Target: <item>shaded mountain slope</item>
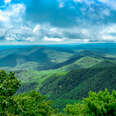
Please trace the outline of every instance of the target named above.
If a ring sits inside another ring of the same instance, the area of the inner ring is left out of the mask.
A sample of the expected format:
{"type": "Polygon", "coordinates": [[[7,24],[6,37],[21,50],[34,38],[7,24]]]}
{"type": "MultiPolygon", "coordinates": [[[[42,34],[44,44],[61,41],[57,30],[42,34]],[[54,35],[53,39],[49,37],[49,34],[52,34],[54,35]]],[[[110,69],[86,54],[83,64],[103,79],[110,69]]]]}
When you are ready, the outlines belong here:
{"type": "Polygon", "coordinates": [[[82,98],[82,97],[87,95],[88,91],[91,90],[97,91],[101,89],[107,88],[111,89],[109,90],[115,89],[116,64],[116,54],[115,56],[116,50],[112,48],[110,53],[110,48],[108,48],[108,54],[106,49],[104,49],[108,47],[103,47],[103,48],[98,46],[98,48],[87,45],[84,45],[84,47],[77,46],[75,47],[72,46],[68,47],[56,47],[42,46],[38,47],[38,46],[22,48],[10,49],[1,50],[0,55],[0,69],[8,69],[8,71],[14,71],[16,72],[16,76],[22,81],[22,86],[18,92],[27,92],[33,89],[39,90],[42,94],[46,94],[49,98],[56,99],[56,98],[67,99],[74,98],[72,99],[82,98]]]}
{"type": "Polygon", "coordinates": [[[49,98],[56,99],[56,98],[69,99],[71,98],[76,99],[81,99],[83,97],[87,96],[88,92],[88,91],[93,90],[91,91],[96,91],[101,90],[107,88],[111,91],[111,90],[116,89],[116,65],[111,63],[111,65],[109,65],[109,62],[105,61],[107,62],[102,62],[98,64],[97,65],[90,68],[84,69],[73,70],[64,75],[59,76],[55,75],[53,75],[46,80],[44,81],[42,85],[43,85],[40,89],[41,93],[46,94],[47,94],[49,98]],[[104,67],[101,66],[104,65],[104,67]]]}
{"type": "MultiPolygon", "coordinates": [[[[96,51],[95,47],[92,51],[90,48],[92,47],[88,46],[87,48],[84,48],[80,46],[80,48],[71,46],[58,47],[44,46],[32,46],[28,47],[24,47],[18,48],[16,47],[15,49],[11,48],[9,49],[1,50],[0,55],[0,68],[3,67],[9,67],[9,69],[14,68],[15,68],[16,66],[17,70],[26,69],[28,68],[22,68],[28,66],[29,66],[29,69],[35,68],[32,70],[41,70],[56,69],[72,64],[76,64],[75,62],[83,57],[87,57],[85,56],[91,57],[97,59],[101,59],[116,60],[116,57],[105,57],[104,51],[97,49],[99,51],[96,51]],[[31,65],[32,63],[33,65],[33,66],[31,65]]],[[[87,59],[88,61],[88,58],[87,59]]]]}
{"type": "Polygon", "coordinates": [[[72,55],[73,57],[73,51],[72,54],[70,50],[61,49],[57,49],[48,47],[37,47],[36,46],[32,47],[20,48],[12,49],[14,48],[2,50],[0,53],[0,67],[16,67],[17,65],[21,65],[26,63],[27,65],[28,61],[30,64],[30,62],[34,62],[38,65],[37,70],[42,70],[47,69],[45,70],[52,68],[50,67],[54,67],[57,64],[64,62],[70,58],[72,55]]]}

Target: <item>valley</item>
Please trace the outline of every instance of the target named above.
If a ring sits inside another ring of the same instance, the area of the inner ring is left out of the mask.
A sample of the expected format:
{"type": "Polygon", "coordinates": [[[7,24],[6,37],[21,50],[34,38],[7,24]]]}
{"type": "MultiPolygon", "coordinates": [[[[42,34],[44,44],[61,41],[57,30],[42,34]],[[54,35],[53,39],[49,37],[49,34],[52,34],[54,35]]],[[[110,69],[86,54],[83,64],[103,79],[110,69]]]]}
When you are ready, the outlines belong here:
{"type": "Polygon", "coordinates": [[[92,44],[84,45],[73,45],[62,47],[64,46],[59,46],[55,47],[51,46],[33,46],[17,48],[13,49],[13,48],[1,50],[0,55],[0,69],[8,70],[6,71],[8,72],[13,71],[20,81],[21,81],[22,85],[17,92],[18,93],[28,92],[32,90],[35,90],[46,96],[49,99],[51,99],[55,101],[54,107],[64,107],[68,102],[69,101],[73,104],[77,99],[80,100],[84,97],[87,97],[89,91],[93,91],[98,92],[99,90],[103,90],[107,87],[109,91],[111,91],[116,88],[115,84],[116,82],[116,48],[114,43],[108,45],[110,46],[106,48],[107,44],[103,47],[101,43],[100,45],[94,48],[92,44]],[[60,101],[58,106],[57,101],[60,101]]]}

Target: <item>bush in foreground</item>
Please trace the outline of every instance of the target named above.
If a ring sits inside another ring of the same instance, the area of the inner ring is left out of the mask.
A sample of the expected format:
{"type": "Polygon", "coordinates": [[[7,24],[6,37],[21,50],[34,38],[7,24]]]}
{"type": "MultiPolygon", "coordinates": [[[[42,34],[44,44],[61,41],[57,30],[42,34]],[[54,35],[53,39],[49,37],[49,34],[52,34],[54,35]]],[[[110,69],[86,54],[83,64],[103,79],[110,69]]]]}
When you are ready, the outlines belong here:
{"type": "Polygon", "coordinates": [[[73,104],[67,104],[65,108],[63,113],[61,113],[55,112],[55,111],[51,106],[51,102],[46,100],[44,96],[43,96],[39,93],[35,91],[32,91],[28,93],[18,94],[20,95],[15,95],[17,90],[21,86],[20,81],[18,81],[13,72],[7,73],[4,71],[0,71],[0,116],[116,116],[116,91],[112,91],[112,93],[110,94],[107,89],[104,91],[99,91],[98,93],[94,92],[89,92],[89,94],[88,98],[84,98],[81,102],[73,104]]]}
{"type": "Polygon", "coordinates": [[[116,116],[116,91],[112,91],[112,94],[109,93],[107,89],[104,91],[99,91],[98,93],[94,92],[89,92],[89,96],[88,98],[84,98],[81,103],[76,104],[72,105],[67,105],[65,109],[64,108],[64,112],[68,115],[77,116],[116,116]]]}
{"type": "Polygon", "coordinates": [[[16,92],[19,88],[21,84],[20,85],[20,81],[18,81],[13,72],[7,73],[4,71],[0,71],[0,116],[50,116],[53,112],[53,108],[52,110],[51,103],[48,101],[46,101],[45,97],[44,97],[39,93],[35,91],[31,91],[30,93],[25,93],[17,95],[15,95],[16,92]]]}

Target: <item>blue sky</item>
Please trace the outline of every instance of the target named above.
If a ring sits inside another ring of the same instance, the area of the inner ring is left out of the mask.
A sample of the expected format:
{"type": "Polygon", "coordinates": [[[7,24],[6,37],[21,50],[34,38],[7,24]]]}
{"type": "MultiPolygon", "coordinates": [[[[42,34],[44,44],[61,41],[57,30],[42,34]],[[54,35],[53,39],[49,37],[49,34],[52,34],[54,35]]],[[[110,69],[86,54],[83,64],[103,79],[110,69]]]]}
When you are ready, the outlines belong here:
{"type": "Polygon", "coordinates": [[[108,42],[116,42],[116,0],[0,0],[0,44],[52,44],[77,43],[108,42]]]}

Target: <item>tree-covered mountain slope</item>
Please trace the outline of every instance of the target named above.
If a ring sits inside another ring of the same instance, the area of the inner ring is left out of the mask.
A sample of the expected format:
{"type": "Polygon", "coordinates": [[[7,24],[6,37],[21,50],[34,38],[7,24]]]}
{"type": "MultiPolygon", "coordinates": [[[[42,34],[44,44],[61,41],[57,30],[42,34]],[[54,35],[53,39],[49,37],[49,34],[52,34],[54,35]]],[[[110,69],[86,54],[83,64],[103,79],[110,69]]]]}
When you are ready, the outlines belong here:
{"type": "MultiPolygon", "coordinates": [[[[115,50],[116,48],[114,44],[111,44],[111,48],[109,44],[104,45],[104,46],[101,44],[96,45],[92,44],[83,44],[81,45],[67,45],[57,46],[59,45],[54,46],[50,45],[52,46],[47,45],[45,46],[24,46],[16,47],[18,46],[12,47],[10,46],[3,49],[0,47],[0,69],[13,70],[42,70],[57,69],[63,67],[64,67],[73,63],[76,64],[75,62],[83,57],[88,56],[86,59],[85,57],[85,63],[88,59],[91,60],[89,57],[95,58],[96,60],[99,59],[112,59],[116,60],[116,52],[115,50]]],[[[90,64],[87,65],[91,65],[91,62],[90,64]]]]}
{"type": "Polygon", "coordinates": [[[115,85],[116,53],[116,48],[113,43],[111,47],[111,48],[107,45],[102,46],[101,44],[94,46],[95,45],[91,45],[87,44],[89,45],[82,45],[84,46],[79,45],[63,46],[34,46],[17,48],[13,49],[13,48],[1,50],[0,53],[0,69],[6,69],[8,72],[13,70],[20,81],[21,79],[22,85],[20,88],[17,92],[17,93],[28,92],[34,89],[48,96],[48,98],[56,99],[74,99],[78,98],[80,99],[85,96],[86,96],[89,90],[97,91],[101,89],[108,88],[109,88],[109,90],[115,89],[115,85]]]}
{"type": "Polygon", "coordinates": [[[76,100],[62,100],[58,99],[54,101],[48,101],[45,96],[42,95],[38,92],[33,90],[28,93],[26,93],[16,94],[17,89],[21,86],[21,84],[19,80],[15,77],[15,73],[13,72],[7,73],[3,70],[1,70],[0,73],[0,115],[3,116],[46,116],[98,116],[115,116],[116,112],[116,92],[115,90],[109,93],[108,89],[105,89],[105,91],[101,91],[101,89],[98,93],[90,91],[88,97],[84,98],[81,100],[80,101],[76,100]],[[63,103],[61,107],[57,107],[61,104],[59,103],[63,103]]]}
{"type": "Polygon", "coordinates": [[[66,64],[62,66],[61,67],[61,68],[52,69],[48,70],[39,70],[41,71],[33,70],[17,70],[15,66],[14,70],[13,68],[12,71],[15,70],[17,77],[19,77],[19,79],[25,84],[22,84],[23,86],[21,90],[19,91],[26,91],[24,90],[28,91],[32,88],[28,86],[30,86],[34,85],[34,88],[37,89],[41,87],[43,83],[46,79],[50,78],[55,75],[55,76],[60,77],[61,75],[65,75],[66,74],[72,70],[74,69],[76,70],[84,68],[89,68],[103,61],[103,59],[99,59],[101,58],[97,59],[92,57],[86,56],[84,57],[78,58],[73,61],[73,63],[71,63],[71,62],[66,65],[66,64]]]}
{"type": "Polygon", "coordinates": [[[3,69],[3,67],[8,69],[8,68],[12,69],[10,68],[17,68],[18,70],[22,69],[29,69],[27,68],[26,67],[26,66],[30,66],[29,67],[30,70],[30,67],[33,67],[34,70],[40,70],[49,69],[59,63],[65,62],[67,60],[72,56],[73,56],[73,52],[71,52],[71,50],[60,49],[48,47],[38,47],[35,46],[31,47],[24,47],[18,48],[12,49],[14,48],[2,50],[0,52],[0,68],[2,67],[3,69]]]}
{"type": "Polygon", "coordinates": [[[76,70],[73,70],[69,72],[64,75],[58,76],[60,75],[53,75],[44,81],[41,88],[40,87],[40,92],[43,94],[47,94],[48,96],[49,97],[54,99],[58,98],[67,99],[81,99],[83,97],[87,96],[88,91],[92,90],[93,91],[105,90],[103,89],[108,88],[111,92],[111,90],[116,89],[116,85],[115,87],[116,81],[116,64],[113,64],[109,61],[104,61],[90,68],[84,68],[76,70]]]}

